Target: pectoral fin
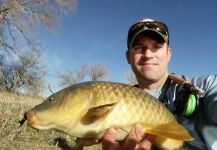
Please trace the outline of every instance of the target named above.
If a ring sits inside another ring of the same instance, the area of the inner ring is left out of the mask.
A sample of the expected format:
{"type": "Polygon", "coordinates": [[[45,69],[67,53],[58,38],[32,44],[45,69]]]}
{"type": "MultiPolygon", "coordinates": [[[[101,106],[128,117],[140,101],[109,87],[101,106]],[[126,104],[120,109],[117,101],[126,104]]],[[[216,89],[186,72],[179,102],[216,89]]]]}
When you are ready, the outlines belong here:
{"type": "Polygon", "coordinates": [[[87,113],[86,113],[84,117],[82,117],[82,123],[86,124],[90,124],[98,120],[103,118],[108,115],[110,111],[111,113],[111,109],[112,111],[116,103],[112,103],[110,104],[103,105],[96,107],[90,108],[87,113]]]}
{"type": "Polygon", "coordinates": [[[193,139],[186,129],[181,125],[176,122],[171,122],[163,124],[157,126],[153,128],[148,128],[146,129],[145,127],[145,133],[147,133],[161,136],[173,139],[185,141],[189,141],[193,140],[193,139]]]}

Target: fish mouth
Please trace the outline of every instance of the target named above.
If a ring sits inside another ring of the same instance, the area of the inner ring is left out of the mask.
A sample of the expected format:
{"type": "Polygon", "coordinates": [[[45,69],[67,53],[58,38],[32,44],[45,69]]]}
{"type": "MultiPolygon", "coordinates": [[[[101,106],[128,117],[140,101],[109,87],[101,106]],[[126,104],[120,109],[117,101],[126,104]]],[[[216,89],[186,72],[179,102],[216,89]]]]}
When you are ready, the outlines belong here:
{"type": "Polygon", "coordinates": [[[20,125],[20,128],[27,120],[27,125],[31,126],[31,124],[32,126],[37,119],[36,114],[34,111],[28,111],[30,112],[26,112],[23,117],[23,119],[19,121],[20,125]]]}
{"type": "MultiPolygon", "coordinates": [[[[35,123],[33,122],[36,122],[37,119],[36,114],[34,111],[28,111],[30,112],[26,112],[24,115],[23,121],[25,119],[24,123],[27,119],[27,125],[31,126],[35,123]]],[[[21,121],[22,121],[22,120],[21,119],[21,121]]]]}
{"type": "Polygon", "coordinates": [[[33,110],[26,112],[24,115],[23,119],[18,122],[20,122],[20,126],[21,126],[23,125],[25,121],[27,121],[27,125],[37,130],[47,130],[53,128],[53,125],[48,124],[44,124],[40,123],[35,111],[31,111],[33,110]]]}

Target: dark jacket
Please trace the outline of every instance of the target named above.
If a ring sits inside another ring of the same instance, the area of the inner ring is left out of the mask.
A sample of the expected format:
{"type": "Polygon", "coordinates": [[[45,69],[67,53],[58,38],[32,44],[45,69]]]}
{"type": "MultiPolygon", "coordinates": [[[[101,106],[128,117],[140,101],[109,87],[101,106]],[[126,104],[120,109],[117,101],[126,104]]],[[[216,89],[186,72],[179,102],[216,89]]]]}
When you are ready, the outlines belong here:
{"type": "Polygon", "coordinates": [[[205,95],[204,96],[199,98],[198,100],[199,104],[193,115],[186,117],[188,116],[178,115],[176,112],[176,105],[175,101],[178,97],[180,91],[184,89],[179,85],[172,81],[170,81],[164,85],[160,92],[162,93],[160,93],[155,95],[153,91],[149,93],[151,94],[163,102],[168,108],[177,118],[178,122],[185,126],[194,139],[193,141],[185,143],[185,149],[188,150],[208,150],[206,149],[213,150],[217,150],[217,75],[208,75],[210,76],[205,76],[189,78],[182,76],[182,78],[184,78],[188,80],[194,85],[205,91],[205,95]]]}

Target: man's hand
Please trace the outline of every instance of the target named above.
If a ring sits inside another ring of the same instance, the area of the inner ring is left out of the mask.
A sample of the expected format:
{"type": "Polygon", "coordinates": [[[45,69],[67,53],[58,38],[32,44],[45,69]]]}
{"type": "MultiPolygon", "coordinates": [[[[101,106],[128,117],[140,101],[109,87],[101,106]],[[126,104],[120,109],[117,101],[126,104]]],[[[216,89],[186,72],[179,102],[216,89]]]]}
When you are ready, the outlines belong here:
{"type": "MultiPolygon", "coordinates": [[[[137,124],[132,127],[132,128],[125,140],[121,142],[118,142],[114,139],[116,139],[116,130],[113,128],[111,128],[107,129],[102,139],[102,146],[103,150],[116,150],[120,149],[127,150],[150,150],[153,142],[154,142],[155,138],[155,136],[153,135],[144,135],[143,128],[141,125],[137,124]]],[[[89,146],[98,143],[99,142],[93,139],[88,139],[90,140],[82,140],[82,144],[85,146],[89,146]]]]}
{"type": "Polygon", "coordinates": [[[152,145],[152,141],[153,143],[155,139],[155,136],[151,135],[144,135],[143,128],[141,125],[137,124],[138,125],[134,125],[131,130],[127,137],[123,142],[119,142],[115,141],[116,134],[116,130],[112,128],[111,128],[107,130],[106,131],[102,139],[102,144],[103,150],[115,150],[119,149],[128,150],[150,150],[152,145]]]}

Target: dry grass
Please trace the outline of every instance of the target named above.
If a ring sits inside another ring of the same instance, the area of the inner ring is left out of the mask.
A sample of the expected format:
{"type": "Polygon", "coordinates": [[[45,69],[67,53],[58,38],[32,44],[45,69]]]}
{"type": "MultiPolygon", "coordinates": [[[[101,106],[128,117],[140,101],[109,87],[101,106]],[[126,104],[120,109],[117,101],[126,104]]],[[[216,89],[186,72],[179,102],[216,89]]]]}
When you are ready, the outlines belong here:
{"type": "MultiPolygon", "coordinates": [[[[25,125],[23,125],[20,129],[18,121],[22,119],[23,113],[31,108],[36,105],[42,102],[42,98],[15,94],[4,92],[0,92],[0,149],[9,150],[23,150],[27,149],[38,150],[64,150],[75,149],[75,141],[70,137],[64,134],[53,131],[42,131],[38,132],[35,130],[25,125]]],[[[99,145],[95,146],[84,148],[90,150],[100,149],[99,145]]]]}

